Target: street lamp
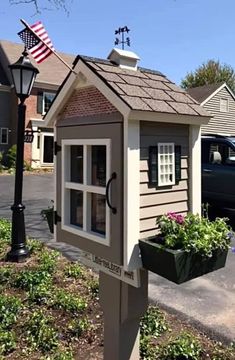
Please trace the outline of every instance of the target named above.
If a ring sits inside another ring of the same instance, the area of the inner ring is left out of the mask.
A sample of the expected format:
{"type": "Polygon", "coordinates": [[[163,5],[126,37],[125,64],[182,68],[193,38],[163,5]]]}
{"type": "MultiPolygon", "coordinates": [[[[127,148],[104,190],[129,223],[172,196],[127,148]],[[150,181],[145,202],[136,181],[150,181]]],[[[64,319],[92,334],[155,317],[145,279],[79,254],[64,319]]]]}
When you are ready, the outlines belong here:
{"type": "Polygon", "coordinates": [[[19,98],[20,102],[18,105],[18,116],[17,139],[16,169],[15,176],[15,184],[14,203],[11,207],[12,213],[12,236],[11,249],[7,255],[7,260],[15,262],[22,262],[29,255],[29,251],[26,246],[25,226],[24,217],[24,211],[25,207],[22,203],[23,174],[24,156],[24,144],[25,122],[26,105],[24,103],[25,99],[29,96],[37,74],[39,73],[38,69],[33,66],[27,56],[28,55],[25,49],[21,56],[17,62],[9,66],[12,76],[17,97],[19,98]]]}

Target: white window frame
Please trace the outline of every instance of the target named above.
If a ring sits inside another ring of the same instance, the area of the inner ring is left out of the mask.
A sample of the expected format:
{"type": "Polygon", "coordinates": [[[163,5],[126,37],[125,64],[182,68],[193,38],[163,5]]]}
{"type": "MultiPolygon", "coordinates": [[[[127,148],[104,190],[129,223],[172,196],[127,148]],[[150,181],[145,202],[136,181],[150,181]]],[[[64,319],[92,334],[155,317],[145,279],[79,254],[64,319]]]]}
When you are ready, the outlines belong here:
{"type": "Polygon", "coordinates": [[[220,112],[225,112],[223,113],[229,112],[229,99],[227,98],[220,98],[220,112]]]}
{"type": "Polygon", "coordinates": [[[111,139],[66,139],[61,141],[62,149],[62,192],[61,205],[62,209],[61,211],[62,215],[61,228],[64,230],[74,234],[88,239],[106,246],[110,246],[110,210],[106,203],[106,228],[105,235],[99,234],[88,229],[88,225],[90,221],[89,215],[90,211],[88,207],[88,193],[93,193],[100,194],[105,196],[106,192],[106,187],[97,186],[88,184],[88,156],[89,146],[102,145],[106,146],[106,183],[111,175],[111,161],[110,157],[111,151],[111,139]],[[70,164],[71,154],[70,150],[72,145],[83,145],[83,184],[70,181],[71,168],[70,164]],[[70,190],[79,190],[83,192],[83,228],[79,229],[77,226],[70,223],[70,190]]]}
{"type": "Polygon", "coordinates": [[[158,186],[164,186],[175,185],[175,144],[173,143],[158,143],[158,186]],[[162,181],[161,176],[167,176],[171,175],[172,179],[170,181],[169,176],[166,181],[162,181]],[[167,153],[161,153],[161,147],[165,148],[169,148],[167,153]],[[173,161],[169,162],[169,156],[172,155],[172,160],[173,161]],[[168,170],[171,165],[172,167],[172,171],[168,171],[168,170]],[[162,172],[161,166],[165,168],[163,170],[162,172]],[[172,148],[172,152],[170,152],[170,148],[172,148]],[[166,155],[168,157],[165,159],[166,155]],[[164,156],[164,161],[163,159],[164,156]]]}
{"type": "Polygon", "coordinates": [[[8,145],[9,137],[9,129],[4,127],[5,128],[1,127],[3,128],[0,128],[0,144],[4,145],[8,145]],[[6,130],[6,140],[7,138],[6,142],[3,142],[2,139],[2,134],[3,130],[6,130]]]}
{"type": "Polygon", "coordinates": [[[45,115],[47,111],[45,109],[45,97],[47,94],[52,95],[54,95],[55,98],[56,93],[45,91],[43,91],[42,102],[42,114],[45,115]]]}

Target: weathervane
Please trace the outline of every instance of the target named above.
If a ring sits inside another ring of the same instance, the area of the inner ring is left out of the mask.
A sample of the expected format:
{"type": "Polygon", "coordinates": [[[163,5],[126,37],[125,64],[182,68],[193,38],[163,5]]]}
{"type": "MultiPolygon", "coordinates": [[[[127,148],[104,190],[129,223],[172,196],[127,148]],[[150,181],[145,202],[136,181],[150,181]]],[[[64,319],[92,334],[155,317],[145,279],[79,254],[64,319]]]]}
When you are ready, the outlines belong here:
{"type": "Polygon", "coordinates": [[[115,40],[115,45],[122,44],[122,48],[124,51],[124,44],[127,44],[127,46],[130,46],[130,38],[128,37],[127,36],[125,41],[124,36],[125,31],[127,33],[131,30],[126,26],[122,27],[120,27],[116,30],[115,31],[115,35],[120,34],[118,35],[122,34],[122,40],[120,40],[117,36],[115,40]]]}

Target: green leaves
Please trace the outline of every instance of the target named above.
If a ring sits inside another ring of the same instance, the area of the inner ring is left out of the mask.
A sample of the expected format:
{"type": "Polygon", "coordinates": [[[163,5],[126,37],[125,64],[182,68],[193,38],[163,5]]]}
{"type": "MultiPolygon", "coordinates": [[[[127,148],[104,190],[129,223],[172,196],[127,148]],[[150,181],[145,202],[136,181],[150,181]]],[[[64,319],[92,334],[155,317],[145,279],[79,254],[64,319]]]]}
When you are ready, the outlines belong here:
{"type": "Polygon", "coordinates": [[[230,239],[233,234],[231,228],[227,223],[227,218],[217,218],[213,221],[209,221],[209,218],[200,217],[199,215],[189,214],[184,217],[184,221],[182,223],[178,223],[172,215],[172,212],[171,215],[167,214],[160,217],[157,221],[159,228],[164,239],[164,246],[173,249],[183,249],[189,252],[191,251],[208,257],[212,256],[213,251],[218,249],[223,250],[227,250],[230,246],[230,239]]]}
{"type": "Polygon", "coordinates": [[[199,342],[192,334],[185,332],[183,332],[176,338],[172,340],[164,347],[163,348],[161,352],[161,359],[163,360],[164,359],[168,360],[169,359],[173,360],[182,359],[199,360],[202,352],[202,348],[199,342]]]}

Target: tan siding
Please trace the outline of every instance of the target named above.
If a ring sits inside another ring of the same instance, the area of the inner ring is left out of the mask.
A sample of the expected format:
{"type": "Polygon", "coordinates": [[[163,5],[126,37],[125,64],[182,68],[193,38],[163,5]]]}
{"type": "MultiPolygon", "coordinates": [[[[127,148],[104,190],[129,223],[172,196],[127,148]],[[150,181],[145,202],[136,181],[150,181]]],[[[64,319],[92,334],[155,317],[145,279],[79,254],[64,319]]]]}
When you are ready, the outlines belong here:
{"type": "Polygon", "coordinates": [[[202,126],[202,133],[221,133],[235,135],[235,99],[231,95],[226,88],[224,88],[214,96],[203,106],[207,111],[214,116],[209,122],[207,126],[202,126]],[[220,112],[220,98],[225,98],[229,100],[229,112],[220,112]]]}
{"type": "Polygon", "coordinates": [[[170,211],[174,211],[178,213],[186,213],[188,210],[188,156],[189,150],[188,143],[189,129],[187,125],[164,124],[145,122],[141,122],[140,129],[140,226],[141,238],[153,235],[156,231],[156,217],[161,215],[170,211]],[[148,163],[148,147],[151,146],[157,145],[158,142],[172,142],[176,145],[180,145],[182,154],[181,161],[181,173],[182,179],[179,184],[169,187],[158,187],[158,188],[149,185],[148,163]]]}

